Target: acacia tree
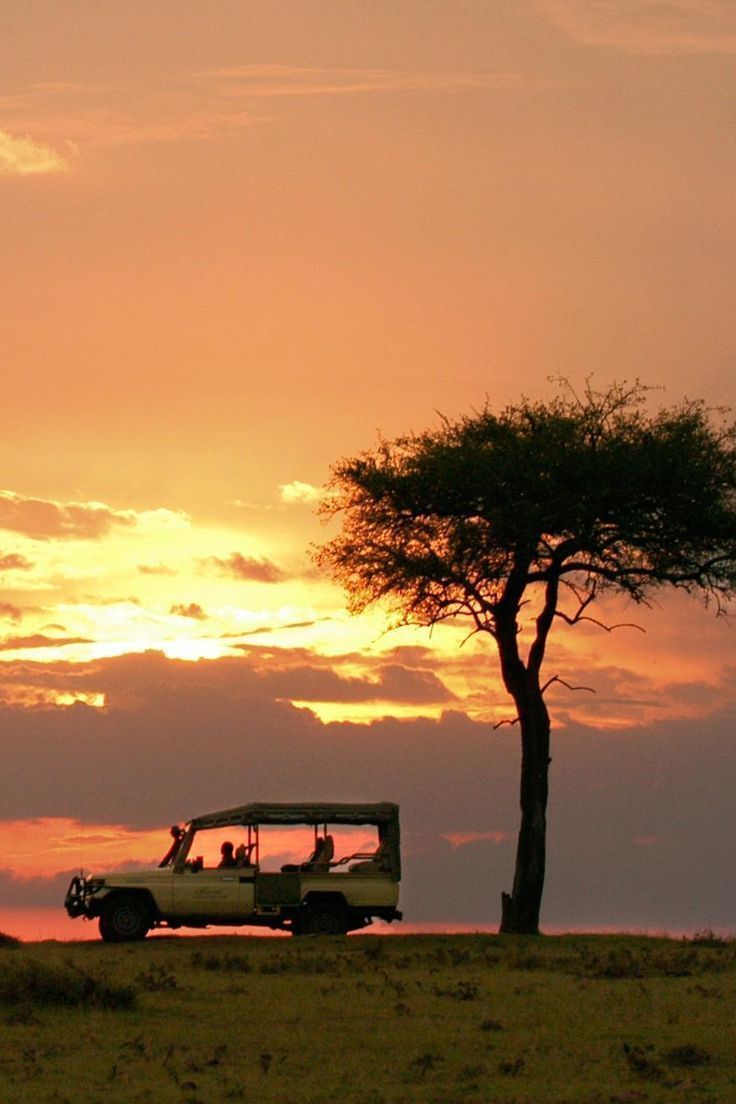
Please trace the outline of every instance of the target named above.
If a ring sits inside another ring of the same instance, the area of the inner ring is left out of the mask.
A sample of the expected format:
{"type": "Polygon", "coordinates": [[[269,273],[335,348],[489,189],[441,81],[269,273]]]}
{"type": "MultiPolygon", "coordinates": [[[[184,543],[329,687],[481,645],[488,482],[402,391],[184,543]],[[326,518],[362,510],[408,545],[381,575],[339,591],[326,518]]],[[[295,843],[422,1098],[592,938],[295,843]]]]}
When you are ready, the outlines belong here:
{"type": "Polygon", "coordinates": [[[647,409],[647,387],[617,383],[601,393],[588,386],[580,396],[563,380],[556,397],[547,403],[522,400],[496,414],[489,408],[423,433],[405,436],[335,465],[323,513],[342,516],[342,532],[319,550],[317,558],[346,589],[351,610],[357,613],[376,601],[388,604],[397,624],[432,626],[450,619],[467,618],[472,632],[486,633],[495,641],[503,682],[515,705],[521,740],[520,828],[512,893],[502,893],[502,932],[537,933],[545,872],[550,723],[544,692],[557,677],[544,679],[542,672],[549,632],[555,622],[593,621],[590,605],[605,592],[618,592],[636,603],[646,603],[655,589],[669,585],[701,596],[721,613],[736,589],[736,429],[696,400],[652,413],[647,409]],[[530,614],[530,643],[522,643],[521,613],[530,614]]]}

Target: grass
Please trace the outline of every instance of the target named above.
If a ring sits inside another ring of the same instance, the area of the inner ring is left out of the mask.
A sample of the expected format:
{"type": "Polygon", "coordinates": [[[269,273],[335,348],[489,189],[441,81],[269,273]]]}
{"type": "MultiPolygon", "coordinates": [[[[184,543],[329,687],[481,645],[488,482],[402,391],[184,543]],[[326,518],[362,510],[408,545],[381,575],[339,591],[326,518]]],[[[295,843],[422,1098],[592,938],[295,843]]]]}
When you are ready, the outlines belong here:
{"type": "Polygon", "coordinates": [[[246,937],[156,938],[133,945],[43,943],[0,950],[0,1101],[8,1104],[223,1104],[233,1101],[279,1104],[644,1104],[674,1101],[727,1104],[736,1099],[736,1048],[734,1042],[736,944],[706,934],[686,941],[625,936],[521,938],[480,935],[278,939],[246,937]]]}

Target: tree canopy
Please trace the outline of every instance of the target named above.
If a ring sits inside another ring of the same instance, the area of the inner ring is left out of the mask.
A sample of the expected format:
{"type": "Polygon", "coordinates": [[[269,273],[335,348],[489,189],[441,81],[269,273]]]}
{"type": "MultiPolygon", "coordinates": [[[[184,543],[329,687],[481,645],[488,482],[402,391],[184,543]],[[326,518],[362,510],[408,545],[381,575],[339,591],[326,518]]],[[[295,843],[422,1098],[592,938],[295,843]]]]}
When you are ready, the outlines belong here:
{"type": "Polygon", "coordinates": [[[360,611],[373,602],[385,602],[400,622],[431,626],[448,619],[468,618],[473,630],[487,633],[496,641],[504,683],[517,708],[522,740],[521,830],[513,894],[504,894],[504,930],[537,931],[544,873],[549,725],[541,673],[548,635],[556,617],[572,624],[586,617],[591,603],[605,591],[618,591],[638,603],[647,601],[654,590],[669,584],[712,600],[721,613],[736,590],[736,427],[695,399],[652,412],[646,386],[615,384],[600,393],[588,385],[579,395],[563,380],[555,397],[547,402],[523,399],[496,414],[489,405],[455,422],[444,418],[438,428],[400,438],[336,463],[324,512],[342,517],[342,531],[320,550],[318,559],[346,589],[351,610],[360,611]],[[521,654],[519,616],[530,604],[534,630],[526,655],[521,654]]]}

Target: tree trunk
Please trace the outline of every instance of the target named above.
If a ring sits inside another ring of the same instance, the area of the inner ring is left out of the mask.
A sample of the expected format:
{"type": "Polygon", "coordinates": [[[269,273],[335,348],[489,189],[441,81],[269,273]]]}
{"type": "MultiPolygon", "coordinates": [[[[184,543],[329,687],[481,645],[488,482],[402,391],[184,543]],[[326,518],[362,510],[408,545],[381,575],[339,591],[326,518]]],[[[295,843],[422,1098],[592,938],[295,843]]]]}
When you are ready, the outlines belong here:
{"type": "Polygon", "coordinates": [[[549,716],[539,686],[529,687],[527,681],[525,707],[519,713],[522,747],[521,780],[520,794],[521,820],[517,849],[515,873],[512,894],[502,893],[502,919],[500,929],[501,933],[538,934],[540,909],[544,884],[546,851],[546,811],[547,807],[550,734],[549,716]]]}

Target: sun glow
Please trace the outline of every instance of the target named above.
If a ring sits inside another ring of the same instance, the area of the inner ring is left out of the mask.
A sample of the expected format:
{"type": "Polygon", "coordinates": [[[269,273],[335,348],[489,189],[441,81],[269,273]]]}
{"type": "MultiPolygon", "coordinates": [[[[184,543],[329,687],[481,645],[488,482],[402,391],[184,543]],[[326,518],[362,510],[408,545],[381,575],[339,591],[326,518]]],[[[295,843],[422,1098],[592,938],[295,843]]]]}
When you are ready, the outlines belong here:
{"type": "Polygon", "coordinates": [[[324,724],[345,722],[368,725],[383,718],[410,719],[422,718],[438,721],[447,707],[446,703],[439,705],[421,705],[413,704],[407,705],[384,702],[322,702],[291,700],[295,707],[311,710],[324,724]]]}
{"type": "Polygon", "coordinates": [[[85,691],[62,691],[36,686],[17,684],[3,687],[2,700],[6,705],[22,708],[57,707],[70,707],[80,703],[92,708],[101,709],[106,706],[106,696],[103,692],[85,691]]]}

